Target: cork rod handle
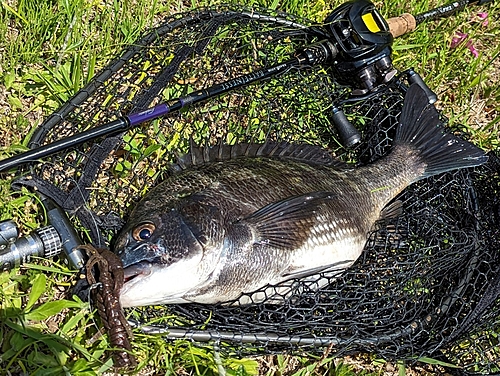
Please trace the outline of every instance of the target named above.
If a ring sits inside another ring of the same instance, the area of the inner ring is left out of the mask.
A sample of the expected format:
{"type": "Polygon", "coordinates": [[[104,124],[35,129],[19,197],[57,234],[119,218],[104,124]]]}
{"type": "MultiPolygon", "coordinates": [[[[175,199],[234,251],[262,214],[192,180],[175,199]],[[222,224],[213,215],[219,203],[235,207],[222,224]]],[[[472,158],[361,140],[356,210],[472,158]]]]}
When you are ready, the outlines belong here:
{"type": "Polygon", "coordinates": [[[389,29],[394,38],[401,36],[409,32],[413,31],[416,27],[416,21],[414,16],[408,13],[405,13],[399,16],[387,19],[386,22],[388,23],[389,29]]]}

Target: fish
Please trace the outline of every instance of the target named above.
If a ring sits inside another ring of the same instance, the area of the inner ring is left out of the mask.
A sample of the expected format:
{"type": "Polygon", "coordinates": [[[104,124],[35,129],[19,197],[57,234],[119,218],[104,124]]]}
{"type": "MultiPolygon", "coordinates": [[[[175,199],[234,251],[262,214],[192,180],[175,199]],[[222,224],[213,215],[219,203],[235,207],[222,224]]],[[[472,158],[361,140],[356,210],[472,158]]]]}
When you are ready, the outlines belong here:
{"type": "Polygon", "coordinates": [[[120,292],[120,302],[123,307],[190,303],[214,304],[257,303],[268,298],[263,288],[322,272],[341,273],[351,266],[362,253],[370,231],[381,217],[397,211],[397,196],[412,183],[431,176],[457,169],[478,166],[488,161],[484,151],[447,131],[440,123],[439,113],[419,86],[414,84],[406,92],[392,148],[387,155],[368,165],[354,167],[337,160],[325,150],[317,146],[282,142],[258,144],[246,144],[208,148],[194,148],[177,164],[177,171],[149,191],[136,205],[114,243],[114,251],[123,262],[125,281],[120,292]],[[265,293],[251,295],[259,289],[265,293]]]}

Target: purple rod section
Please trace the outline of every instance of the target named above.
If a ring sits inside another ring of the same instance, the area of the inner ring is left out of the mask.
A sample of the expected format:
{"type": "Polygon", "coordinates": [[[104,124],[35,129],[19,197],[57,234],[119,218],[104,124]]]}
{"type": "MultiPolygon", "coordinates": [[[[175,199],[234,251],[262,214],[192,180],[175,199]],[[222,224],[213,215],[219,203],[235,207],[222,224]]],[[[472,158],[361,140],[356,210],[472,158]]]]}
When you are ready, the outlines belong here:
{"type": "Polygon", "coordinates": [[[160,104],[152,108],[136,113],[127,116],[130,126],[134,126],[144,122],[148,122],[149,121],[165,115],[170,112],[170,107],[166,104],[160,104]]]}

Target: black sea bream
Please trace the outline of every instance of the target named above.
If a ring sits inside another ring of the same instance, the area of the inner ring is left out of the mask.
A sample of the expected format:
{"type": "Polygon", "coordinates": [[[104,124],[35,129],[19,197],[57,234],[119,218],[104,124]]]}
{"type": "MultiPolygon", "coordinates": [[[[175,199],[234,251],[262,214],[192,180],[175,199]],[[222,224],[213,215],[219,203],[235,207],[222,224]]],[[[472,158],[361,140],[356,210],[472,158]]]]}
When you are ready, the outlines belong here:
{"type": "MultiPolygon", "coordinates": [[[[138,203],[116,241],[115,250],[125,266],[125,283],[121,291],[121,302],[124,307],[187,302],[212,303],[227,302],[265,286],[324,270],[345,270],[361,255],[369,232],[385,207],[409,184],[432,175],[455,169],[480,165],[487,160],[485,153],[476,147],[448,133],[439,125],[438,114],[420,87],[412,85],[407,92],[392,151],[385,157],[370,165],[353,169],[334,161],[320,148],[308,145],[275,144],[226,146],[204,151],[195,150],[185,159],[189,164],[154,188],[138,203]],[[203,164],[196,161],[202,156],[203,164]]],[[[244,298],[240,303],[249,303],[244,298]]]]}

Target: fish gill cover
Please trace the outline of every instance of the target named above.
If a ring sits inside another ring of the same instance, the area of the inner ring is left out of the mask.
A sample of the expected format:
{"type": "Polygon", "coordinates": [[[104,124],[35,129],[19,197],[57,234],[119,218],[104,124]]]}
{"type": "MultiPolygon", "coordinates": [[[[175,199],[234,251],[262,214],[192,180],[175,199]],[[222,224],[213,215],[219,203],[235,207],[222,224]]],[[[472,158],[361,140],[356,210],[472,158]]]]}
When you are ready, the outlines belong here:
{"type": "MultiPolygon", "coordinates": [[[[278,303],[212,305],[190,304],[133,308],[126,311],[130,319],[150,331],[165,331],[167,337],[224,342],[229,350],[242,355],[306,349],[316,351],[333,343],[332,354],[340,355],[359,351],[375,353],[385,358],[413,360],[422,357],[431,357],[455,364],[470,372],[500,372],[500,354],[497,334],[500,323],[500,302],[496,296],[500,278],[499,203],[500,164],[495,154],[491,152],[489,162],[484,166],[434,176],[412,185],[400,195],[403,211],[400,217],[377,222],[359,259],[341,275],[333,278],[325,273],[286,281],[290,292],[278,303]]],[[[307,143],[327,149],[346,162],[364,165],[375,162],[390,151],[409,78],[402,72],[380,91],[349,100],[349,88],[337,84],[328,66],[320,65],[306,69],[293,69],[285,74],[241,88],[192,106],[121,134],[78,146],[23,169],[17,184],[35,186],[73,215],[75,225],[97,246],[107,246],[117,234],[137,202],[153,187],[171,175],[169,168],[179,155],[188,152],[191,141],[200,146],[281,141],[307,143]],[[351,122],[362,131],[362,142],[353,149],[344,149],[336,139],[330,116],[333,104],[342,108],[351,122]]],[[[121,115],[146,109],[160,102],[181,96],[282,61],[302,47],[316,42],[321,37],[308,28],[312,22],[265,10],[219,7],[172,16],[135,43],[43,124],[33,138],[32,146],[42,145],[112,120],[121,115]]],[[[271,287],[275,300],[282,286],[271,287]]]]}

